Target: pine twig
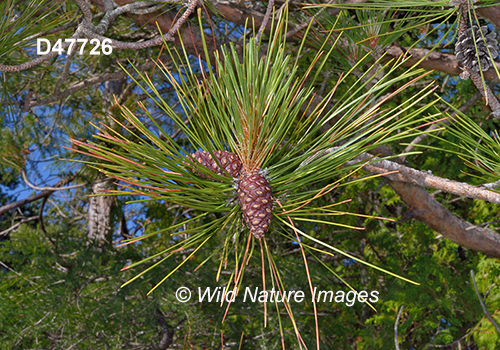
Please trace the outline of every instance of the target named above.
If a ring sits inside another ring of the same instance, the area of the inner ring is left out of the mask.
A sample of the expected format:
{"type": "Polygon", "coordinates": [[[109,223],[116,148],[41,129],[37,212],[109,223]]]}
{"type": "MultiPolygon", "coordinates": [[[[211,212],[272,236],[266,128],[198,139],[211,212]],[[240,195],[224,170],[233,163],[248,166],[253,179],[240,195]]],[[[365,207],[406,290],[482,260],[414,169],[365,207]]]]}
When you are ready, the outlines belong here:
{"type": "Polygon", "coordinates": [[[12,226],[5,230],[0,232],[0,236],[4,235],[12,231],[24,223],[35,220],[38,220],[39,218],[38,214],[37,216],[34,216],[27,218],[22,219],[21,221],[12,226]]]}
{"type": "MultiPolygon", "coordinates": [[[[145,9],[146,5],[150,6],[151,4],[140,2],[125,5],[117,8],[112,11],[106,12],[99,25],[95,26],[92,23],[92,14],[88,5],[85,0],[74,0],[79,7],[83,14],[83,20],[70,39],[78,39],[83,34],[89,38],[93,39],[97,39],[101,41],[108,40],[114,49],[131,49],[138,50],[163,44],[164,40],[171,41],[176,40],[173,36],[187,19],[196,7],[198,0],[190,0],[187,10],[183,14],[171,28],[165,36],[159,35],[152,39],[140,42],[125,42],[109,38],[103,35],[109,26],[117,16],[129,12],[143,15],[152,12],[157,11],[163,4],[158,5],[145,9]]],[[[30,69],[42,63],[59,55],[58,51],[53,51],[48,54],[36,58],[24,63],[16,65],[6,65],[0,64],[0,72],[18,72],[30,69]]],[[[68,48],[72,43],[65,41],[62,45],[62,49],[68,48]]]]}
{"type": "Polygon", "coordinates": [[[396,350],[400,350],[398,340],[398,325],[401,315],[402,312],[404,308],[404,306],[403,304],[399,310],[396,321],[394,325],[394,336],[395,346],[396,350]]]}
{"type": "Polygon", "coordinates": [[[10,210],[18,208],[22,206],[30,203],[42,198],[49,196],[56,190],[61,190],[63,186],[72,181],[77,175],[70,175],[72,176],[65,177],[58,181],[52,188],[45,190],[38,194],[22,200],[5,205],[0,208],[0,216],[10,210]]]}
{"type": "MultiPolygon", "coordinates": [[[[363,153],[349,161],[345,163],[347,166],[362,162],[371,161],[364,165],[363,169],[368,172],[382,175],[389,180],[410,183],[424,188],[429,187],[459,196],[483,200],[500,205],[500,194],[491,191],[483,187],[472,186],[468,184],[435,176],[428,172],[414,169],[395,162],[379,158],[367,153],[363,153]]],[[[306,165],[314,160],[327,154],[336,152],[341,147],[333,147],[323,152],[314,155],[305,160],[301,165],[301,167],[306,165]]]]}
{"type": "Polygon", "coordinates": [[[488,311],[481,297],[476,284],[475,277],[473,270],[470,271],[470,272],[475,290],[479,301],[482,308],[483,312],[491,323],[493,324],[497,332],[500,334],[500,328],[498,324],[495,321],[492,316],[488,311]]]}
{"type": "MultiPolygon", "coordinates": [[[[398,180],[393,176],[402,176],[402,174],[386,174],[390,171],[380,166],[378,168],[376,173],[385,174],[385,178],[389,179],[389,184],[406,204],[418,212],[417,217],[431,229],[432,229],[451,241],[461,245],[483,253],[492,257],[500,257],[500,235],[491,229],[479,227],[468,222],[451,213],[451,212],[431,196],[424,187],[416,184],[411,179],[402,177],[398,180]]],[[[370,153],[377,154],[382,153],[383,157],[395,156],[390,150],[382,146],[371,150],[370,153]]],[[[322,154],[318,153],[313,155],[304,161],[300,166],[304,166],[327,153],[322,154]]],[[[358,162],[361,160],[375,159],[366,153],[361,155],[363,158],[358,158],[358,162]]],[[[364,165],[367,172],[366,166],[375,166],[380,165],[380,162],[376,162],[364,165]]],[[[425,177],[434,175],[425,173],[425,177]]],[[[331,152],[337,148],[333,148],[329,151],[331,152]]],[[[400,170],[405,168],[398,168],[400,170]]]]}
{"type": "Polygon", "coordinates": [[[393,181],[400,181],[409,183],[423,187],[428,187],[444,191],[455,195],[483,200],[500,205],[500,194],[490,191],[486,189],[455,181],[435,176],[425,171],[418,170],[387,160],[383,160],[368,154],[363,154],[348,162],[353,164],[360,161],[372,160],[377,161],[366,165],[362,168],[371,173],[381,174],[393,181]],[[386,173],[393,172],[390,174],[386,173]]]}
{"type": "Polygon", "coordinates": [[[168,39],[169,37],[173,39],[172,35],[176,33],[181,26],[185,23],[189,15],[195,10],[198,3],[198,0],[190,0],[186,10],[183,14],[179,19],[169,31],[166,36],[168,39]]]}
{"type": "MultiPolygon", "coordinates": [[[[41,56],[24,63],[16,65],[6,65],[0,64],[0,73],[11,72],[19,72],[25,70],[30,69],[38,65],[43,62],[53,58],[58,55],[58,51],[53,51],[48,54],[41,56]]],[[[72,39],[78,39],[83,32],[84,32],[84,28],[81,26],[79,26],[71,38],[72,39]]],[[[72,44],[69,42],[63,42],[62,45],[62,49],[65,49],[72,44]]]]}
{"type": "Polygon", "coordinates": [[[28,181],[24,170],[21,170],[21,172],[23,179],[28,186],[33,189],[40,191],[53,191],[66,190],[75,188],[79,188],[85,186],[85,184],[81,184],[64,187],[58,187],[56,183],[56,187],[45,187],[41,188],[36,186],[32,184],[28,181]]]}
{"type": "Polygon", "coordinates": [[[255,42],[259,42],[261,36],[264,30],[264,29],[267,25],[268,21],[269,21],[272,9],[274,6],[274,0],[268,0],[268,4],[267,9],[260,27],[256,36],[255,37],[255,42]]]}

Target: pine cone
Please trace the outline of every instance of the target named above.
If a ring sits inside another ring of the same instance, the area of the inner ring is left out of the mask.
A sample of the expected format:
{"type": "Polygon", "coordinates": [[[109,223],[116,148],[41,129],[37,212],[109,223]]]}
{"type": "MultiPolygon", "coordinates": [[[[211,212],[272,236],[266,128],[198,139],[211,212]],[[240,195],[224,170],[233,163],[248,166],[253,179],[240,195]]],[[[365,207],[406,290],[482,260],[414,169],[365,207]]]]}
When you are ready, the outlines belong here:
{"type": "MultiPolygon", "coordinates": [[[[195,159],[202,165],[211,171],[219,175],[225,176],[226,174],[223,169],[230,175],[234,178],[239,177],[241,173],[243,165],[236,154],[230,152],[217,150],[213,152],[214,155],[219,163],[222,167],[222,170],[219,166],[216,161],[209,152],[205,151],[193,153],[192,156],[195,159]]],[[[200,172],[195,169],[192,169],[195,174],[203,178],[212,178],[208,175],[200,172]]],[[[191,165],[185,162],[189,166],[191,165]]]]}
{"type": "Polygon", "coordinates": [[[493,63],[490,56],[494,59],[498,57],[498,42],[496,39],[496,32],[490,31],[487,26],[483,26],[479,29],[477,25],[472,26],[474,27],[468,29],[458,37],[455,47],[455,53],[457,61],[460,66],[479,73],[480,68],[485,71],[492,67],[493,63]],[[474,36],[473,38],[472,31],[474,29],[474,36]],[[480,64],[481,68],[478,63],[478,57],[480,64]],[[474,46],[474,38],[476,43],[474,46]]]}
{"type": "Polygon", "coordinates": [[[272,217],[272,209],[273,205],[271,188],[267,179],[259,173],[256,173],[244,176],[239,183],[238,192],[238,196],[244,219],[253,235],[258,239],[263,238],[269,227],[272,217]]]}

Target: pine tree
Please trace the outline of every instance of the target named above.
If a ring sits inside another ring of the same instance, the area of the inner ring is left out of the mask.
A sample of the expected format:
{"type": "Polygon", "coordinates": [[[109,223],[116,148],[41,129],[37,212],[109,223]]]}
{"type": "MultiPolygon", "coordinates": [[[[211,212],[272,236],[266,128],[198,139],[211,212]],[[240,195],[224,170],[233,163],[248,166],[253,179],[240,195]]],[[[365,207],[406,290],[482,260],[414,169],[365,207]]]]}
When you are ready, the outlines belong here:
{"type": "MultiPolygon", "coordinates": [[[[264,58],[259,57],[260,44],[252,39],[245,43],[241,61],[234,45],[223,47],[217,56],[215,70],[210,66],[202,76],[195,74],[186,55],[171,50],[176,72],[172,72],[160,64],[158,67],[176,90],[186,114],[191,116],[189,125],[161,98],[155,100],[160,108],[174,120],[188,138],[193,149],[201,149],[187,157],[184,149],[160,129],[161,139],[153,133],[126,107],[122,107],[124,121],[115,121],[124,127],[125,133],[149,142],[132,142],[108,126],[100,127],[96,139],[112,146],[104,147],[97,143],[72,140],[81,152],[104,161],[92,165],[105,174],[122,182],[131,191],[118,191],[114,194],[145,195],[200,211],[200,218],[212,213],[226,214],[202,225],[193,225],[181,232],[189,237],[161,253],[168,255],[129,281],[133,281],[160,264],[178,249],[195,247],[191,257],[212,237],[221,237],[226,243],[221,247],[222,261],[227,260],[229,237],[242,238],[241,222],[245,223],[249,233],[259,240],[271,234],[283,232],[291,239],[298,240],[299,235],[318,242],[328,249],[343,252],[310,236],[293,224],[294,220],[302,221],[308,215],[307,221],[337,226],[331,218],[330,205],[316,207],[313,202],[338,186],[339,182],[363,165],[352,161],[360,154],[385,143],[400,139],[419,131],[410,127],[426,120],[417,116],[427,107],[413,112],[409,109],[431,93],[430,86],[421,90],[404,108],[409,110],[405,115],[389,110],[373,115],[383,100],[374,105],[366,100],[371,95],[381,96],[393,82],[411,77],[418,81],[418,71],[410,71],[392,80],[381,79],[373,83],[369,91],[363,92],[361,80],[350,86],[334,107],[325,113],[326,104],[337,91],[334,87],[308,118],[301,118],[301,109],[312,98],[313,86],[318,75],[297,76],[298,66],[285,52],[285,43],[281,35],[283,22],[278,22],[264,58]],[[336,117],[339,122],[324,134],[319,133],[322,125],[336,117]],[[189,73],[178,83],[175,76],[182,71],[189,73]],[[326,220],[313,218],[322,215],[326,220]]],[[[328,61],[328,55],[318,55],[308,70],[319,69],[328,61]]],[[[155,86],[144,76],[144,91],[159,97],[155,86]]],[[[248,248],[237,246],[239,259],[248,253],[248,248]]],[[[233,283],[239,284],[240,276],[233,276],[233,283]]],[[[131,264],[126,270],[149,260],[131,264]]],[[[160,283],[167,279],[176,269],[168,274],[160,283]]],[[[132,243],[147,236],[128,241],[132,243]]]]}
{"type": "MultiPolygon", "coordinates": [[[[291,23],[312,23],[310,27],[289,25],[285,32],[295,41],[287,43],[276,32],[249,46],[244,15],[231,17],[235,24],[216,19],[217,26],[200,25],[215,38],[235,41],[235,46],[215,49],[183,43],[152,70],[152,60],[167,50],[158,48],[136,49],[152,37],[157,24],[169,30],[172,17],[190,21],[178,35],[202,40],[192,10],[199,2],[189,1],[187,7],[143,2],[121,6],[122,15],[96,1],[7,1],[0,3],[5,15],[0,22],[0,63],[4,101],[0,139],[3,169],[23,183],[22,173],[37,186],[54,186],[39,182],[38,166],[50,158],[50,174],[67,187],[69,178],[88,185],[39,198],[44,193],[30,188],[31,205],[8,211],[1,216],[1,344],[8,349],[47,348],[134,348],[196,347],[233,346],[234,342],[249,348],[313,348],[315,342],[326,348],[352,347],[382,349],[393,347],[396,324],[401,348],[424,348],[428,345],[497,348],[499,339],[491,323],[484,318],[468,278],[470,268],[475,269],[479,288],[490,311],[497,309],[498,263],[474,251],[495,241],[499,210],[493,203],[442,192],[432,193],[433,200],[446,206],[446,216],[426,221],[430,226],[443,222],[466,228],[462,237],[481,236],[478,246],[451,243],[415,219],[429,217],[417,199],[415,207],[404,204],[405,173],[381,168],[385,180],[367,174],[372,157],[389,145],[394,153],[381,153],[388,159],[403,150],[398,133],[418,135],[420,142],[428,125],[447,117],[445,110],[472,102],[475,89],[453,77],[453,57],[448,51],[456,33],[452,20],[461,16],[456,2],[391,2],[335,3],[292,7],[291,23]],[[287,290],[335,289],[378,290],[381,297],[374,310],[367,305],[317,304],[278,305],[275,313],[269,306],[232,304],[221,318],[219,304],[178,303],[173,296],[181,283],[194,291],[199,285],[240,290],[246,286],[287,290]],[[128,44],[135,49],[114,50],[112,56],[57,56],[19,74],[8,67],[38,58],[32,49],[36,38],[68,38],[82,29],[88,12],[93,16],[91,30],[101,30],[105,22],[111,23],[103,35],[128,44]],[[88,202],[113,202],[113,210],[103,210],[102,226],[113,229],[113,240],[130,237],[128,248],[107,247],[98,254],[86,245],[88,202]],[[422,283],[416,286],[366,268],[362,260],[422,283]],[[118,76],[126,82],[115,103],[105,91],[108,80],[118,76]],[[120,66],[130,59],[142,74],[138,80],[126,79],[120,66]],[[100,196],[89,199],[92,184],[107,175],[109,185],[100,196]],[[434,73],[404,69],[415,64],[408,56],[425,58],[416,64],[434,73]],[[146,298],[145,294],[164,277],[174,276],[146,298]],[[75,139],[73,148],[83,153],[62,150],[68,137],[75,139]],[[92,165],[77,173],[79,164],[67,163],[68,157],[92,165]],[[134,279],[135,267],[142,261],[148,268],[134,279]],[[204,48],[211,67],[198,63],[204,48]],[[440,88],[432,91],[427,79],[438,79],[440,88]],[[425,55],[426,51],[443,48],[439,55],[425,55]],[[90,137],[95,130],[88,121],[100,127],[95,139],[90,137]],[[403,61],[386,62],[393,53],[403,61]],[[435,101],[435,94],[451,101],[435,101]]],[[[458,112],[450,116],[454,123],[435,138],[426,138],[431,147],[423,152],[404,151],[415,175],[424,168],[461,182],[446,182],[461,190],[469,182],[481,191],[486,180],[494,188],[499,178],[497,123],[480,101],[471,110],[469,119],[458,112]],[[471,169],[465,172],[457,151],[471,169]]],[[[466,13],[469,37],[459,36],[458,60],[478,72],[480,84],[495,71],[495,40],[475,14],[487,14],[491,0],[485,0],[466,13]]],[[[205,2],[212,13],[232,14],[235,8],[258,16],[260,2],[205,2]]],[[[407,186],[420,197],[425,185],[413,179],[407,186]]]]}

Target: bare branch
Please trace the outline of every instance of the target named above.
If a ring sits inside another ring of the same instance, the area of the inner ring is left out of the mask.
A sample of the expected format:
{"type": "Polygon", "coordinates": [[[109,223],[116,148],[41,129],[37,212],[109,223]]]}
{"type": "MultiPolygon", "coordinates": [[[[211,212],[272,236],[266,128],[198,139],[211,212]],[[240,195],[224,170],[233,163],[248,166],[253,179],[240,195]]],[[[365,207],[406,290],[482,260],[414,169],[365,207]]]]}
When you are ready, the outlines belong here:
{"type": "Polygon", "coordinates": [[[274,0],[268,0],[268,4],[267,9],[262,22],[258,31],[258,32],[255,37],[255,42],[259,42],[261,36],[265,27],[266,27],[270,17],[272,10],[274,6],[274,0]]]}
{"type": "Polygon", "coordinates": [[[409,183],[423,187],[429,187],[460,196],[469,198],[473,198],[483,200],[497,204],[500,204],[500,194],[480,187],[472,186],[468,184],[447,179],[435,176],[425,171],[421,171],[387,160],[383,160],[377,157],[364,153],[347,163],[352,164],[361,161],[371,160],[375,162],[364,166],[363,169],[371,173],[384,174],[391,172],[396,172],[384,176],[393,181],[400,181],[409,183]]]}
{"type": "Polygon", "coordinates": [[[491,315],[488,311],[481,297],[476,284],[475,277],[473,270],[470,271],[470,272],[474,286],[476,293],[483,311],[483,312],[491,323],[493,324],[497,332],[500,334],[500,328],[491,315]]]}
{"type": "MultiPolygon", "coordinates": [[[[124,42],[108,38],[102,35],[107,29],[110,23],[119,15],[127,12],[136,13],[141,15],[145,15],[155,11],[164,5],[155,6],[154,8],[147,11],[137,11],[150,4],[143,2],[130,3],[120,7],[111,12],[107,12],[100,24],[94,29],[89,26],[85,26],[83,29],[84,34],[90,38],[98,38],[100,41],[109,40],[112,47],[119,49],[142,49],[163,44],[163,40],[170,41],[175,41],[174,35],[186,21],[189,16],[195,9],[198,3],[198,0],[190,0],[186,10],[183,14],[164,36],[159,35],[152,39],[140,42],[124,42]]],[[[83,0],[74,0],[78,2],[83,0]]]]}
{"type": "MultiPolygon", "coordinates": [[[[127,12],[131,12],[133,10],[149,6],[151,5],[151,3],[143,2],[135,2],[121,6],[113,10],[111,5],[111,12],[107,10],[104,16],[98,25],[96,26],[95,31],[96,33],[101,35],[105,33],[111,23],[115,20],[117,16],[121,15],[127,12]]],[[[107,2],[105,2],[105,6],[107,6],[107,2]]]]}
{"type": "MultiPolygon", "coordinates": [[[[483,253],[489,256],[500,258],[500,235],[493,230],[476,226],[456,216],[438,202],[423,188],[419,186],[399,181],[389,181],[388,183],[398,194],[405,203],[417,213],[416,216],[429,227],[451,241],[463,246],[483,253]]],[[[369,152],[373,154],[382,154],[384,157],[393,155],[392,151],[386,147],[380,146],[369,152]]]]}
{"type": "Polygon", "coordinates": [[[24,218],[19,222],[5,230],[1,232],[0,231],[0,236],[4,235],[14,230],[18,227],[24,223],[35,220],[39,219],[39,216],[32,216],[34,217],[24,218]]]}
{"type": "Polygon", "coordinates": [[[395,346],[396,350],[400,350],[398,340],[398,325],[402,311],[403,311],[404,306],[403,304],[399,310],[396,321],[394,325],[394,334],[395,346]]]}
{"type": "MultiPolygon", "coordinates": [[[[0,207],[0,216],[10,210],[18,208],[35,201],[39,199],[47,197],[51,195],[55,190],[49,189],[50,190],[45,190],[38,194],[25,199],[8,204],[0,207]]],[[[58,189],[64,186],[72,181],[77,175],[70,175],[59,180],[52,188],[58,189]]]]}
{"type": "MultiPolygon", "coordinates": [[[[134,14],[134,11],[141,15],[146,15],[156,11],[163,5],[156,5],[146,11],[137,12],[147,6],[151,6],[151,4],[146,2],[141,2],[129,3],[114,10],[106,13],[97,27],[92,24],[92,16],[90,8],[85,0],[74,0],[81,10],[83,14],[83,21],[79,26],[71,38],[77,39],[83,34],[90,38],[95,38],[101,41],[109,40],[112,47],[118,49],[142,49],[163,44],[164,40],[171,41],[177,40],[173,36],[185,22],[190,14],[194,11],[199,0],[190,0],[188,7],[184,13],[162,38],[161,35],[149,40],[137,42],[124,42],[108,38],[102,35],[117,16],[129,12],[134,14]]],[[[0,72],[18,72],[29,69],[57,56],[60,54],[56,51],[52,51],[46,55],[41,56],[24,63],[17,65],[6,65],[0,64],[0,72]]],[[[66,49],[71,43],[65,41],[62,45],[62,49],[66,49]]]]}
{"type": "Polygon", "coordinates": [[[187,9],[175,24],[167,33],[167,37],[172,37],[172,35],[176,33],[180,27],[184,24],[188,17],[195,9],[197,5],[198,1],[199,0],[190,0],[187,9]]]}
{"type": "Polygon", "coordinates": [[[430,228],[438,232],[446,238],[458,244],[472,249],[493,257],[500,258],[500,235],[496,232],[490,229],[478,227],[456,216],[433,198],[424,188],[408,183],[397,181],[389,181],[389,183],[407,205],[416,211],[418,218],[430,228]]]}
{"type": "MultiPolygon", "coordinates": [[[[490,229],[477,226],[470,223],[453,214],[430,195],[423,186],[438,188],[451,193],[489,200],[495,203],[499,201],[499,195],[492,192],[486,192],[479,188],[434,176],[425,172],[418,171],[387,160],[383,160],[364,165],[365,170],[385,175],[384,177],[389,179],[388,184],[397,192],[400,197],[414,212],[416,216],[430,228],[438,232],[446,238],[458,244],[483,253],[489,256],[500,258],[500,234],[490,229]],[[386,174],[392,171],[398,172],[394,174],[386,174]]],[[[380,146],[370,151],[371,154],[380,154],[384,157],[394,156],[393,152],[385,146],[380,146]]],[[[321,154],[319,153],[308,158],[300,166],[304,166],[315,159],[329,152],[332,152],[339,148],[332,148],[321,154]]],[[[375,160],[380,159],[363,154],[348,164],[353,164],[360,161],[375,160]]]]}
{"type": "Polygon", "coordinates": [[[90,26],[92,21],[92,15],[91,13],[89,4],[84,0],[73,0],[79,7],[83,14],[84,18],[84,26],[90,26]]]}
{"type": "MultiPolygon", "coordinates": [[[[466,183],[459,182],[435,176],[428,172],[414,169],[395,162],[380,158],[366,153],[361,154],[345,164],[352,165],[361,162],[370,162],[362,167],[367,172],[384,175],[388,180],[395,181],[404,182],[423,187],[429,187],[453,194],[463,197],[472,198],[483,200],[497,204],[500,204],[500,194],[489,190],[483,187],[472,186],[466,183]]],[[[312,161],[329,153],[333,153],[340,149],[340,147],[333,147],[314,155],[306,159],[300,166],[304,166],[312,161]]]]}
{"type": "Polygon", "coordinates": [[[64,187],[57,187],[57,183],[55,187],[45,187],[41,188],[31,184],[27,179],[26,175],[23,169],[21,172],[23,179],[27,185],[33,189],[40,191],[53,191],[66,190],[75,188],[79,188],[85,186],[85,184],[81,184],[64,187]]]}
{"type": "MultiPolygon", "coordinates": [[[[132,49],[137,50],[159,45],[163,43],[163,36],[158,36],[152,39],[146,41],[136,42],[125,42],[112,39],[106,37],[95,33],[88,28],[84,28],[83,31],[86,36],[90,38],[95,38],[101,41],[108,40],[110,44],[113,48],[120,49],[132,49]]],[[[172,41],[175,40],[168,36],[164,36],[165,40],[172,41]]]]}

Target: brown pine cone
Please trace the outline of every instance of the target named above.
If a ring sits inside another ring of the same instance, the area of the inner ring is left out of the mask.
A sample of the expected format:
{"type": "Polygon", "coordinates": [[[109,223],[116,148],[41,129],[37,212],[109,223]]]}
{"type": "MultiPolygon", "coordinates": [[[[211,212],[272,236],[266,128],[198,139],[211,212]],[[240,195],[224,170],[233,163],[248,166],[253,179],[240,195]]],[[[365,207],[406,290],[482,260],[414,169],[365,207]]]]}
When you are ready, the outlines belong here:
{"type": "Polygon", "coordinates": [[[271,188],[266,178],[258,173],[244,176],[242,180],[239,182],[238,191],[238,196],[244,219],[253,235],[258,239],[263,238],[269,227],[272,217],[272,209],[273,205],[271,188]]]}
{"type": "MultiPolygon", "coordinates": [[[[219,175],[226,176],[226,172],[234,178],[239,177],[242,171],[243,166],[241,162],[236,154],[230,152],[217,150],[213,152],[214,156],[218,159],[217,160],[222,167],[221,169],[216,161],[209,152],[205,151],[193,153],[192,157],[202,165],[211,171],[219,175]]],[[[202,173],[191,167],[193,172],[197,175],[203,178],[211,178],[209,175],[202,173]]],[[[185,162],[188,166],[191,164],[185,162]]]]}

